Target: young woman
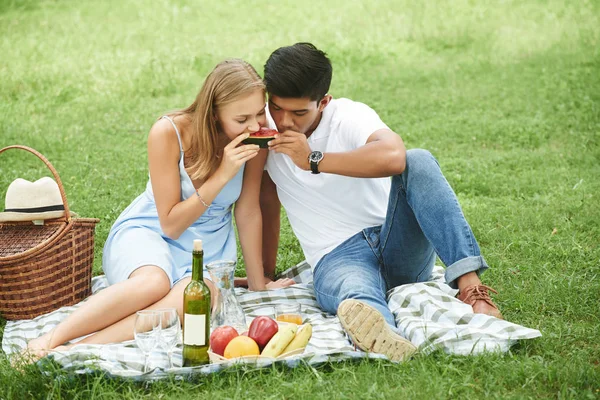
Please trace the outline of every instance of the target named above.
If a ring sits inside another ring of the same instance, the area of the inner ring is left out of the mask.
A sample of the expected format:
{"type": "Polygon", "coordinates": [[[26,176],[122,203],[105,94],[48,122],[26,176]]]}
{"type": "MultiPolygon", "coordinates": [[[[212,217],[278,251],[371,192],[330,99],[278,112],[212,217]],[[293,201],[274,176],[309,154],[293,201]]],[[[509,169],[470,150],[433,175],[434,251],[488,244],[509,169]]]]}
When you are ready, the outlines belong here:
{"type": "MultiPolygon", "coordinates": [[[[287,278],[274,282],[264,277],[262,261],[262,220],[259,203],[260,182],[267,153],[255,145],[244,145],[240,143],[251,133],[266,125],[264,84],[252,66],[241,60],[233,59],[222,62],[210,73],[192,105],[187,108],[161,117],[150,130],[148,139],[149,181],[146,189],[119,217],[111,229],[104,247],[103,269],[111,286],[91,297],[72,314],[50,332],[29,342],[28,351],[39,357],[73,339],[91,334],[78,343],[110,343],[132,339],[135,313],[140,309],[175,307],[182,313],[183,291],[190,280],[193,239],[203,239],[205,264],[220,259],[236,259],[236,241],[232,220],[232,207],[235,203],[235,218],[247,272],[247,283],[250,290],[262,290],[288,286],[295,283],[287,278]]],[[[205,279],[214,294],[213,283],[205,279]]]]}

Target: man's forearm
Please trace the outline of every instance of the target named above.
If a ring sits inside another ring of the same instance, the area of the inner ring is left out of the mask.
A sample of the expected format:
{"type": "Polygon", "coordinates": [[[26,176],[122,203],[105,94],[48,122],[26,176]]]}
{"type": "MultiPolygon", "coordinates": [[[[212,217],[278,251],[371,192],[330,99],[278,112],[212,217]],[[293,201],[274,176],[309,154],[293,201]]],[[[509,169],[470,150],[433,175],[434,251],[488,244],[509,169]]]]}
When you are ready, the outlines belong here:
{"type": "Polygon", "coordinates": [[[403,146],[391,146],[387,143],[383,142],[371,142],[357,149],[348,152],[340,153],[324,153],[324,157],[319,166],[319,171],[325,173],[330,173],[352,177],[369,178],[387,177],[401,174],[404,171],[406,152],[403,146]]]}

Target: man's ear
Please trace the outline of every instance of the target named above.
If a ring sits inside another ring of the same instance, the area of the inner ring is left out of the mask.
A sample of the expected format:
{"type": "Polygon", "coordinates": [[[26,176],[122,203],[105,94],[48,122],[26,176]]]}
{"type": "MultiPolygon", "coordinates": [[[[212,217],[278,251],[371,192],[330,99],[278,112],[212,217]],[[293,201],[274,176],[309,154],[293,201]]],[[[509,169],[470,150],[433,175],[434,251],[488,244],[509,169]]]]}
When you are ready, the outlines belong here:
{"type": "Polygon", "coordinates": [[[332,99],[332,96],[328,94],[326,94],[319,102],[318,108],[319,112],[322,112],[327,105],[329,104],[332,99]]]}

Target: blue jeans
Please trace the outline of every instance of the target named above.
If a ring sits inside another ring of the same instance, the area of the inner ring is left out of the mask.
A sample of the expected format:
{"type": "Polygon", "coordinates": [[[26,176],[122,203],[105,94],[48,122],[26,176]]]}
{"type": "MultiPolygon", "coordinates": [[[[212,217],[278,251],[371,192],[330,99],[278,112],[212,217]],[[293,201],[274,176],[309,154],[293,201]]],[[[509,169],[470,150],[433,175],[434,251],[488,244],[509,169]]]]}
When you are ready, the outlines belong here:
{"type": "Polygon", "coordinates": [[[455,288],[457,278],[469,272],[481,273],[488,268],[471,229],[463,214],[455,194],[442,173],[436,159],[426,150],[407,150],[405,171],[401,175],[393,176],[386,218],[383,225],[367,228],[348,239],[322,258],[314,268],[314,285],[317,301],[323,309],[335,315],[338,305],[344,300],[350,298],[364,301],[379,310],[391,326],[395,327],[395,319],[387,305],[386,293],[390,289],[403,284],[427,281],[431,274],[437,255],[446,266],[445,278],[449,285],[455,288]]]}

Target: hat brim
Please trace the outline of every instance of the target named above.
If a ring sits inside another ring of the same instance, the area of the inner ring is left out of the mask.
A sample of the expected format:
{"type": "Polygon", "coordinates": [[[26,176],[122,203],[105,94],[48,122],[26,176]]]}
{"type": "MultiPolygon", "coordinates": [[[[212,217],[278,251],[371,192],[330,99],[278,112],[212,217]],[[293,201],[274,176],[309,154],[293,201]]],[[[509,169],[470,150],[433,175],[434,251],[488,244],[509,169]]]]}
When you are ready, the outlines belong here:
{"type": "MultiPolygon", "coordinates": [[[[19,222],[23,221],[44,220],[62,218],[64,218],[65,213],[64,209],[60,211],[51,211],[35,213],[11,212],[0,212],[0,222],[19,222]]],[[[78,217],[78,213],[70,212],[71,217],[78,217]]]]}

